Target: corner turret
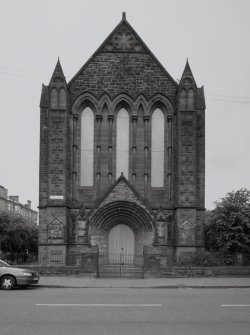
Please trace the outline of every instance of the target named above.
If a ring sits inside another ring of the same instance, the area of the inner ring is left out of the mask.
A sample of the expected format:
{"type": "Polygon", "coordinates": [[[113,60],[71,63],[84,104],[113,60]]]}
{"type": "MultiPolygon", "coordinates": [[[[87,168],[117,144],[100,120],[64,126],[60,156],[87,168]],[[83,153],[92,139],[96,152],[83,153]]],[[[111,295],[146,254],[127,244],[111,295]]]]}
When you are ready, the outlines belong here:
{"type": "Polygon", "coordinates": [[[59,57],[56,65],[52,76],[50,81],[50,85],[54,84],[52,83],[64,82],[66,83],[65,77],[62,69],[62,65],[61,67],[59,57]]]}
{"type": "Polygon", "coordinates": [[[197,86],[193,75],[189,64],[188,59],[187,59],[186,63],[181,79],[179,86],[187,87],[187,88],[191,87],[195,89],[197,89],[197,86]]]}
{"type": "Polygon", "coordinates": [[[60,108],[65,109],[67,108],[67,95],[68,97],[67,90],[67,83],[61,66],[59,58],[58,59],[58,60],[52,76],[49,84],[50,98],[50,107],[54,109],[60,108]]]}
{"type": "Polygon", "coordinates": [[[181,78],[178,89],[177,98],[177,107],[178,111],[193,110],[195,110],[195,99],[197,91],[197,86],[193,75],[188,61],[187,59],[186,65],[181,78]]]}

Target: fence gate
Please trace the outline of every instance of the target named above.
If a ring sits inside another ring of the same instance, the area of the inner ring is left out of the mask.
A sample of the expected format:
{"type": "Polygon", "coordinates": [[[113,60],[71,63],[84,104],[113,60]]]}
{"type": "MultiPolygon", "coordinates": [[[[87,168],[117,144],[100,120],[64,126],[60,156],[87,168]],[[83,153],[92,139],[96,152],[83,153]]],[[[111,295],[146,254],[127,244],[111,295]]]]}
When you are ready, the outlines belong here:
{"type": "Polygon", "coordinates": [[[118,277],[143,278],[143,255],[129,254],[124,253],[124,249],[119,253],[100,253],[98,259],[98,269],[99,277],[118,277]]]}
{"type": "Polygon", "coordinates": [[[108,249],[107,253],[99,254],[99,277],[142,277],[142,259],[143,259],[142,255],[135,255],[135,237],[134,233],[131,228],[124,224],[119,224],[110,230],[108,240],[108,249]]]}

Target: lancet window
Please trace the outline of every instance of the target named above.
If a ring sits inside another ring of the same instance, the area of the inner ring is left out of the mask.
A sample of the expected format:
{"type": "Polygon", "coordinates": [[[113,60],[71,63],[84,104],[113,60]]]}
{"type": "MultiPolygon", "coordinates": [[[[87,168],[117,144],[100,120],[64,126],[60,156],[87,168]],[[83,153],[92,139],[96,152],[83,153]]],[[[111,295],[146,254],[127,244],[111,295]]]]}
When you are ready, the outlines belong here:
{"type": "Polygon", "coordinates": [[[164,187],[164,133],[165,129],[164,120],[164,115],[161,109],[156,108],[152,115],[152,122],[151,145],[151,187],[164,187]]]}
{"type": "Polygon", "coordinates": [[[82,112],[81,117],[81,161],[80,186],[93,186],[93,181],[94,159],[94,113],[90,107],[86,107],[82,112]]]}
{"type": "Polygon", "coordinates": [[[117,116],[117,120],[116,153],[116,178],[118,178],[121,174],[122,171],[124,175],[127,179],[128,178],[129,166],[129,115],[126,109],[125,108],[121,108],[118,113],[117,116]]]}

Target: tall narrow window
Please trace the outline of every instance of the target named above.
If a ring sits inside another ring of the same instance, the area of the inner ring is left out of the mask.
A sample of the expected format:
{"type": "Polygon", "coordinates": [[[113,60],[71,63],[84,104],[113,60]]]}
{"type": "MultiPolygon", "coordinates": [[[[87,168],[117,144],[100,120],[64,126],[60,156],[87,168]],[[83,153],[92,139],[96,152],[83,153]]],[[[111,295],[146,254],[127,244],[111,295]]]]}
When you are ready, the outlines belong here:
{"type": "Polygon", "coordinates": [[[186,108],[187,95],[186,90],[182,89],[180,93],[179,100],[179,109],[181,110],[185,110],[186,108]]]}
{"type": "Polygon", "coordinates": [[[116,153],[116,178],[118,178],[121,174],[122,171],[124,175],[127,179],[128,177],[129,161],[129,115],[126,109],[123,108],[118,112],[117,117],[117,132],[116,153]]]}
{"type": "Polygon", "coordinates": [[[90,107],[86,107],[83,111],[81,115],[81,163],[80,186],[93,186],[93,168],[94,160],[93,162],[94,156],[94,114],[90,107]]]}
{"type": "Polygon", "coordinates": [[[66,108],[66,94],[65,89],[61,88],[59,92],[59,107],[62,108],[66,108]]]}
{"type": "Polygon", "coordinates": [[[58,93],[56,89],[54,87],[51,91],[51,108],[58,108],[58,93]]]}
{"type": "Polygon", "coordinates": [[[152,136],[151,159],[151,187],[164,187],[164,115],[162,111],[158,108],[153,112],[152,119],[152,136]]]}
{"type": "Polygon", "coordinates": [[[189,110],[193,110],[194,108],[194,93],[193,89],[189,89],[188,91],[187,100],[187,107],[189,110]]]}

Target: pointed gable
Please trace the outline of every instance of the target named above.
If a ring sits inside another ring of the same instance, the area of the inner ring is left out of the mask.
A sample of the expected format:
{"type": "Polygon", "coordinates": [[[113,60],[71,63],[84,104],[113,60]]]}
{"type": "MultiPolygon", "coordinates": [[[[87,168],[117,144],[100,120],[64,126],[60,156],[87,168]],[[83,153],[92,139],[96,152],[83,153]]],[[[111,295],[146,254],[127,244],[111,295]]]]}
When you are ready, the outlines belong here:
{"type": "Polygon", "coordinates": [[[60,62],[59,57],[53,73],[50,81],[50,86],[53,82],[54,83],[66,82],[65,78],[60,62]]]}
{"type": "Polygon", "coordinates": [[[205,109],[205,101],[204,97],[203,88],[197,88],[197,86],[193,75],[189,64],[188,60],[187,60],[181,79],[179,84],[177,98],[177,108],[179,111],[196,110],[194,109],[203,110],[205,109]]]}
{"type": "Polygon", "coordinates": [[[59,108],[62,109],[66,109],[67,107],[67,93],[68,95],[67,85],[63,71],[58,57],[58,60],[49,84],[48,88],[50,92],[50,104],[51,108],[55,109],[59,108]]]}
{"type": "Polygon", "coordinates": [[[187,60],[182,76],[180,81],[180,85],[178,86],[189,87],[187,88],[191,87],[195,89],[197,89],[197,86],[193,75],[189,64],[188,60],[187,60]]]}
{"type": "Polygon", "coordinates": [[[147,51],[144,45],[144,44],[135,32],[132,27],[131,28],[127,22],[128,21],[123,20],[115,30],[104,43],[101,50],[103,52],[109,52],[113,51],[118,52],[135,52],[144,53],[147,51]]]}
{"type": "Polygon", "coordinates": [[[95,208],[88,213],[88,219],[91,223],[92,229],[100,224],[101,220],[105,225],[113,221],[118,214],[120,215],[120,219],[127,216],[127,224],[133,223],[139,227],[140,226],[147,231],[153,230],[152,229],[155,216],[153,212],[146,204],[130,183],[128,181],[122,174],[117,180],[95,208]],[[111,211],[113,214],[114,212],[113,219],[110,216],[111,211]],[[129,217],[125,214],[130,212],[129,217]],[[106,216],[107,212],[109,214],[106,216]],[[131,212],[133,213],[131,216],[131,212]]]}
{"type": "Polygon", "coordinates": [[[140,196],[137,192],[124,176],[123,173],[111,187],[109,191],[106,194],[100,201],[97,207],[87,215],[90,217],[92,217],[96,211],[97,211],[101,208],[109,204],[116,202],[126,202],[134,204],[146,210],[150,216],[154,217],[154,214],[152,210],[148,208],[148,207],[140,196]]]}
{"type": "Polygon", "coordinates": [[[204,90],[203,87],[199,88],[197,86],[193,75],[189,64],[188,60],[187,60],[178,88],[178,100],[177,104],[178,106],[178,110],[185,110],[190,109],[205,110],[206,107],[205,104],[204,90]]]}
{"type": "Polygon", "coordinates": [[[113,185],[106,195],[104,197],[99,204],[98,208],[102,207],[109,203],[116,201],[125,201],[129,202],[134,203],[140,206],[140,207],[147,208],[139,194],[137,192],[124,176],[123,174],[122,174],[113,185]]]}
{"type": "Polygon", "coordinates": [[[145,97],[149,98],[156,94],[161,93],[170,97],[174,97],[177,89],[177,84],[148,48],[139,36],[127,21],[124,15],[122,20],[89,60],[72,79],[69,83],[69,89],[73,98],[75,98],[84,92],[89,91],[99,99],[103,93],[107,93],[112,99],[121,92],[127,94],[135,99],[139,94],[143,94],[145,97]]]}

